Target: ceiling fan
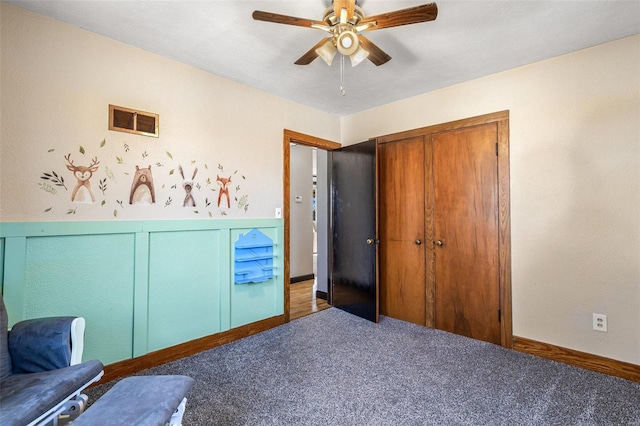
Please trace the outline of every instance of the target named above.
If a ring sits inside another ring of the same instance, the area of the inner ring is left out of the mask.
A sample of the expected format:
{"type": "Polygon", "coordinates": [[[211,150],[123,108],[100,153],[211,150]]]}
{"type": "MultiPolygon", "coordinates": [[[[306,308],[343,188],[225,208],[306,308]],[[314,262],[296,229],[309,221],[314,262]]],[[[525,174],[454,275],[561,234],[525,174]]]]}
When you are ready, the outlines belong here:
{"type": "Polygon", "coordinates": [[[322,21],[318,21],[261,11],[254,11],[252,15],[253,19],[263,21],[318,29],[329,33],[329,36],[321,40],[294,63],[298,65],[309,65],[315,58],[321,57],[329,66],[338,52],[350,58],[352,66],[356,66],[366,59],[378,66],[390,61],[391,57],[362,34],[363,32],[435,20],[438,12],[436,3],[431,3],[371,16],[366,16],[355,0],[333,0],[333,6],[326,9],[322,21]]]}

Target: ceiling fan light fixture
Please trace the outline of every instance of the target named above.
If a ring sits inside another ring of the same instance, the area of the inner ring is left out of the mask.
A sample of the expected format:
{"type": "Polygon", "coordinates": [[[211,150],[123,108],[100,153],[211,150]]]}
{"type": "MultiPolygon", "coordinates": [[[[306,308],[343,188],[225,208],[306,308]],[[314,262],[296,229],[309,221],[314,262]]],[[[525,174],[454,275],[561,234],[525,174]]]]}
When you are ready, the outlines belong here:
{"type": "Polygon", "coordinates": [[[330,66],[333,60],[337,53],[337,49],[334,45],[332,40],[329,40],[320,47],[315,50],[318,56],[321,58],[330,66]]]}
{"type": "Polygon", "coordinates": [[[337,48],[340,53],[344,55],[348,56],[356,52],[359,46],[359,41],[357,36],[354,32],[350,31],[344,31],[338,35],[337,40],[337,48]]]}
{"type": "Polygon", "coordinates": [[[367,31],[383,29],[436,20],[438,12],[437,3],[430,3],[366,17],[360,6],[356,2],[364,0],[331,0],[332,5],[326,8],[321,21],[256,10],[251,14],[254,20],[318,29],[329,33],[329,38],[322,39],[294,63],[298,65],[308,65],[320,55],[329,66],[338,51],[341,55],[341,64],[343,64],[346,56],[350,57],[353,66],[357,65],[367,58],[376,66],[383,65],[391,59],[389,55],[360,33],[367,31]],[[326,40],[331,40],[332,46],[328,44],[326,40]]]}
{"type": "Polygon", "coordinates": [[[360,46],[358,46],[358,48],[355,53],[354,53],[349,56],[351,61],[352,67],[354,67],[358,65],[366,59],[368,58],[369,54],[369,52],[360,46]]]}

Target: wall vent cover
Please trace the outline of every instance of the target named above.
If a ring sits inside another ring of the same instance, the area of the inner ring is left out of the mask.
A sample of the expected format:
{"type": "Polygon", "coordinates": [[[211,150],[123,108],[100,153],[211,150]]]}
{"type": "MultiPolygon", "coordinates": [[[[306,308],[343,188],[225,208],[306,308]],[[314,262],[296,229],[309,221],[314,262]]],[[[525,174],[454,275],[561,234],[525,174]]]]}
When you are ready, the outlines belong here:
{"type": "Polygon", "coordinates": [[[113,105],[109,105],[109,130],[117,131],[141,135],[155,137],[159,137],[159,115],[157,114],[113,105]]]}

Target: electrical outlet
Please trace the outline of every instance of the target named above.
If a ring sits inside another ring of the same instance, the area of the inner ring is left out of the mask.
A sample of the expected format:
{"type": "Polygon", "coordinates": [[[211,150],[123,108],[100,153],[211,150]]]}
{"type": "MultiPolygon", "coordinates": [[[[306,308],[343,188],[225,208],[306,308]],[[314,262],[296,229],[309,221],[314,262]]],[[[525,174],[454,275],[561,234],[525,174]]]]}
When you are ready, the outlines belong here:
{"type": "Polygon", "coordinates": [[[593,328],[594,330],[603,332],[607,332],[607,315],[593,313],[593,328]]]}

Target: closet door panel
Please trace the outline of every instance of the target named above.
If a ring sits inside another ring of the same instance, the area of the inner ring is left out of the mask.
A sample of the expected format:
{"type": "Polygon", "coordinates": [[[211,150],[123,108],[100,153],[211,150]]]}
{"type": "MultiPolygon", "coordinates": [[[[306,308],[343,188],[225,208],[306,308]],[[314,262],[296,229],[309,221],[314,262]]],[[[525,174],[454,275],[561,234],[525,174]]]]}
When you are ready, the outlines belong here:
{"type": "Polygon", "coordinates": [[[423,136],[389,143],[380,144],[379,149],[380,166],[379,170],[380,206],[380,281],[381,285],[380,302],[381,314],[425,326],[425,252],[426,248],[425,237],[424,205],[425,201],[425,145],[423,136]]]}
{"type": "Polygon", "coordinates": [[[433,180],[435,211],[434,225],[435,251],[435,316],[436,328],[478,339],[500,344],[499,300],[498,218],[497,157],[496,152],[497,128],[495,123],[435,134],[433,138],[433,180]]]}

